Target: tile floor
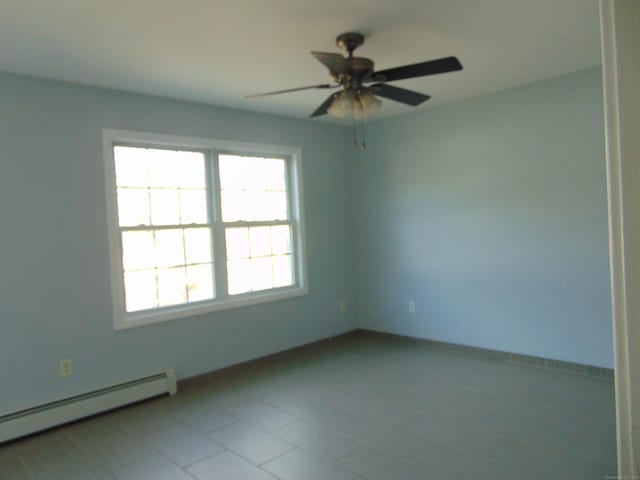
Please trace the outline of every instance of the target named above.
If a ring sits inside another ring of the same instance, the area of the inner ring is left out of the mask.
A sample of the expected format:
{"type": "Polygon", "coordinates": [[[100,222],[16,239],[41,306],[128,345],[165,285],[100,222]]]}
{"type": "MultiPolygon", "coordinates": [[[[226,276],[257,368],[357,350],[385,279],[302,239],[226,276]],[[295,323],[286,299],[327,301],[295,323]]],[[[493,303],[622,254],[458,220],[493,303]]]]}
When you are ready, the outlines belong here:
{"type": "Polygon", "coordinates": [[[314,349],[243,369],[186,382],[178,395],[153,400],[0,446],[0,479],[93,480],[295,480],[524,479],[600,479],[616,473],[613,381],[606,379],[509,363],[472,354],[417,346],[393,340],[347,337],[314,349]]]}

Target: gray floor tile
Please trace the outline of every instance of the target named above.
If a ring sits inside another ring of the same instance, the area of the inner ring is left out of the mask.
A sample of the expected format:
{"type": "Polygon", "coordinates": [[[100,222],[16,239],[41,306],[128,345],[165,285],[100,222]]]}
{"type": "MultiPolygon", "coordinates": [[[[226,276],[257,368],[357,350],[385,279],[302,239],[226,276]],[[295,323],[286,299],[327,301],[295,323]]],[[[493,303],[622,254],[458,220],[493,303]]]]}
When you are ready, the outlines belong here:
{"type": "Polygon", "coordinates": [[[289,452],[263,465],[262,468],[283,480],[363,480],[364,477],[352,472],[348,471],[344,467],[327,462],[300,450],[296,449],[289,452]]]}
{"type": "Polygon", "coordinates": [[[494,448],[489,452],[488,457],[501,464],[508,465],[516,471],[528,474],[536,478],[547,478],[551,479],[562,478],[576,478],[594,480],[601,480],[607,475],[616,475],[615,465],[609,468],[583,461],[560,454],[551,454],[532,448],[528,445],[519,442],[505,441],[494,448]]]}
{"type": "Polygon", "coordinates": [[[318,401],[305,397],[301,396],[282,405],[282,409],[293,414],[299,418],[315,424],[321,425],[327,428],[340,432],[343,428],[353,417],[353,415],[326,405],[318,401]]]}
{"type": "Polygon", "coordinates": [[[366,448],[361,448],[342,459],[338,463],[347,469],[368,479],[373,480],[443,480],[447,477],[426,468],[421,468],[414,464],[383,453],[378,451],[366,448]]]}
{"type": "Polygon", "coordinates": [[[276,436],[314,455],[329,461],[335,461],[347,455],[353,451],[358,447],[358,443],[350,439],[339,435],[335,432],[302,420],[300,420],[272,432],[276,436]]]}
{"type": "Polygon", "coordinates": [[[441,473],[449,479],[464,480],[470,479],[469,475],[473,473],[473,478],[497,480],[534,480],[535,476],[528,475],[526,471],[520,471],[511,468],[507,465],[501,464],[494,459],[465,452],[433,442],[426,442],[422,444],[423,451],[413,459],[414,462],[441,473]]]}
{"type": "MultiPolygon", "coordinates": [[[[23,455],[20,459],[25,471],[25,478],[48,480],[90,480],[112,480],[113,478],[93,455],[81,448],[69,439],[57,438],[54,443],[51,438],[47,444],[36,442],[40,446],[23,455]]],[[[4,479],[1,473],[0,478],[4,479]]]]}
{"type": "Polygon", "coordinates": [[[569,447],[562,452],[581,460],[596,464],[613,467],[615,466],[615,462],[613,461],[616,457],[616,444],[607,438],[581,437],[576,438],[569,447]]]}
{"type": "Polygon", "coordinates": [[[184,467],[215,454],[220,453],[224,449],[217,444],[209,439],[186,428],[179,426],[156,432],[150,435],[146,436],[147,441],[156,449],[175,463],[180,466],[184,467]]]}
{"type": "Polygon", "coordinates": [[[0,459],[0,478],[11,480],[24,480],[26,477],[26,470],[21,458],[19,457],[13,457],[15,458],[0,459]]]}
{"type": "MultiPolygon", "coordinates": [[[[500,441],[501,435],[488,430],[475,430],[467,427],[464,421],[458,423],[446,418],[441,418],[431,415],[427,415],[415,413],[404,422],[401,426],[403,431],[412,433],[423,441],[429,442],[434,441],[469,453],[473,453],[481,455],[488,451],[500,441]]],[[[437,413],[437,409],[432,411],[437,413]]]]}
{"type": "Polygon", "coordinates": [[[117,480],[141,480],[145,479],[162,480],[193,480],[193,478],[170,461],[158,455],[146,457],[131,464],[110,471],[117,480]]]}
{"type": "Polygon", "coordinates": [[[229,452],[224,452],[197,463],[191,466],[186,469],[192,476],[199,480],[273,480],[278,477],[273,476],[249,462],[229,452]]]}
{"type": "Polygon", "coordinates": [[[524,441],[534,447],[546,450],[551,453],[561,451],[569,446],[572,441],[571,433],[557,431],[552,427],[533,420],[530,421],[520,420],[510,416],[485,412],[477,412],[465,419],[465,425],[474,430],[489,432],[507,438],[524,441]]]}
{"type": "Polygon", "coordinates": [[[111,475],[105,470],[97,466],[84,465],[73,463],[71,464],[61,464],[43,470],[40,476],[35,476],[34,479],[41,480],[114,480],[115,477],[111,475]]]}
{"type": "Polygon", "coordinates": [[[499,413],[503,415],[509,415],[519,419],[532,420],[541,409],[548,408],[519,398],[511,398],[500,394],[467,388],[464,388],[451,397],[451,400],[468,408],[482,412],[499,413]]]}
{"type": "Polygon", "coordinates": [[[135,462],[154,453],[153,448],[140,437],[123,428],[118,427],[112,430],[108,428],[96,428],[92,420],[72,425],[67,430],[69,437],[90,456],[102,465],[108,468],[121,466],[135,462]]]}
{"type": "Polygon", "coordinates": [[[392,415],[396,415],[400,412],[395,405],[391,405],[387,402],[381,401],[377,398],[370,396],[357,395],[353,393],[336,389],[334,385],[321,385],[311,389],[307,389],[303,395],[311,398],[333,408],[355,415],[370,416],[376,418],[382,417],[387,418],[392,415]]]}
{"type": "Polygon", "coordinates": [[[238,418],[244,422],[255,426],[268,432],[288,424],[296,420],[296,417],[287,413],[280,409],[245,396],[238,395],[234,395],[220,400],[223,407],[232,415],[238,418]]]}
{"type": "Polygon", "coordinates": [[[294,448],[291,444],[249,425],[240,422],[224,427],[213,432],[207,435],[213,440],[242,457],[257,465],[259,465],[280,455],[294,448]]]}
{"type": "MultiPolygon", "coordinates": [[[[352,414],[327,405],[316,399],[307,398],[299,400],[296,404],[287,404],[282,407],[288,409],[307,421],[332,430],[342,436],[361,443],[365,443],[393,454],[409,457],[417,452],[416,436],[411,432],[407,432],[397,426],[397,422],[393,421],[389,422],[383,417],[377,417],[352,414]]],[[[403,419],[408,412],[403,412],[403,419]]]]}
{"type": "Polygon", "coordinates": [[[225,426],[237,422],[238,418],[231,415],[220,406],[211,404],[204,400],[202,406],[199,402],[195,402],[185,405],[181,405],[175,416],[180,422],[196,431],[200,433],[206,434],[225,426]]]}
{"type": "MultiPolygon", "coordinates": [[[[604,434],[608,429],[604,422],[601,423],[599,417],[590,415],[585,415],[580,413],[547,406],[535,406],[531,408],[533,415],[531,421],[538,423],[547,427],[553,431],[566,434],[572,437],[576,435],[588,435],[592,433],[596,435],[604,434]]],[[[606,421],[609,422],[611,427],[615,428],[615,419],[612,418],[606,421]]]]}

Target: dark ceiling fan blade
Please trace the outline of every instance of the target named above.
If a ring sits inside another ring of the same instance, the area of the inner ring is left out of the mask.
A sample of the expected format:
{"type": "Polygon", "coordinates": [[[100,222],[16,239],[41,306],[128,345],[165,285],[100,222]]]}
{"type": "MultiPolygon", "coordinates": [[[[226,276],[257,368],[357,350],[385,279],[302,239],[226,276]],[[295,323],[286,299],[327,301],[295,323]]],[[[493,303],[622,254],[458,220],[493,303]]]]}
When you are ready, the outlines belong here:
{"type": "Polygon", "coordinates": [[[300,87],[282,90],[262,93],[249,95],[244,97],[244,99],[249,99],[253,98],[266,96],[286,93],[299,91],[313,89],[321,89],[338,88],[340,85],[323,84],[319,84],[319,85],[300,87]]]}
{"type": "Polygon", "coordinates": [[[310,116],[310,118],[312,118],[320,116],[326,114],[329,107],[330,107],[338,93],[332,93],[310,116]]]}
{"type": "Polygon", "coordinates": [[[385,98],[413,106],[419,105],[430,98],[431,96],[409,90],[385,84],[375,84],[369,87],[374,94],[379,96],[385,98]]]}
{"type": "Polygon", "coordinates": [[[378,71],[373,73],[372,77],[378,79],[375,77],[380,76],[384,77],[384,81],[392,81],[438,74],[462,70],[462,66],[455,56],[443,58],[399,67],[378,71]]]}
{"type": "Polygon", "coordinates": [[[314,57],[328,68],[331,73],[335,75],[347,73],[349,72],[349,66],[346,60],[342,55],[337,53],[321,52],[310,52],[314,57]]]}

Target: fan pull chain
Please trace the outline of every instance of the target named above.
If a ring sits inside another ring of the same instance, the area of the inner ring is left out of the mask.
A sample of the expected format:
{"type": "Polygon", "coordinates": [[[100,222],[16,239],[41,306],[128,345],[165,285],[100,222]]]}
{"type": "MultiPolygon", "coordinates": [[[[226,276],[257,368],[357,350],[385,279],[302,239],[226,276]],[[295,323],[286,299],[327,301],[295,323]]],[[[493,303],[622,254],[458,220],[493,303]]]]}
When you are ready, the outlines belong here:
{"type": "Polygon", "coordinates": [[[364,118],[360,118],[361,142],[358,141],[358,125],[357,120],[354,116],[352,125],[353,127],[353,140],[354,148],[359,148],[363,149],[363,150],[367,148],[365,134],[364,118]]]}
{"type": "Polygon", "coordinates": [[[353,118],[352,124],[353,136],[353,140],[354,148],[358,148],[357,129],[357,125],[355,115],[353,118]]]}

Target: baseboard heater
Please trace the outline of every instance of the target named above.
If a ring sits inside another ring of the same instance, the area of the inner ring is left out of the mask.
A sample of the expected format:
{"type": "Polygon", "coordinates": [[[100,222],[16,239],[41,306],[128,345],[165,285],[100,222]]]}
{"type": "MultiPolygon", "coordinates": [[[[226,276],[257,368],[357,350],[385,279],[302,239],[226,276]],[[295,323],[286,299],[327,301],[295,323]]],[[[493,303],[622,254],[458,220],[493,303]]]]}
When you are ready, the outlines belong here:
{"type": "Polygon", "coordinates": [[[164,372],[139,378],[89,392],[46,403],[9,414],[0,416],[0,443],[87,417],[129,404],[165,394],[173,395],[178,392],[175,371],[171,369],[164,372]]]}

